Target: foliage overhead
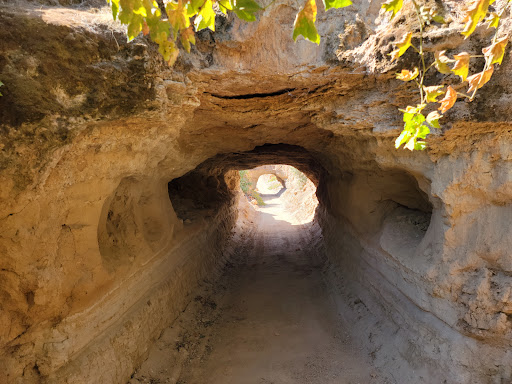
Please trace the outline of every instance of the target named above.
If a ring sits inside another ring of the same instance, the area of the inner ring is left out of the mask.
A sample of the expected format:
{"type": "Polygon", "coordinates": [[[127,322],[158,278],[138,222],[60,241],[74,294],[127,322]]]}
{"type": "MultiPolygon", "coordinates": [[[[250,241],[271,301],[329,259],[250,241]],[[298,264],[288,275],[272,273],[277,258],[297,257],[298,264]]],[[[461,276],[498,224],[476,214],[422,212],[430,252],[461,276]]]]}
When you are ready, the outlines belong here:
{"type": "Polygon", "coordinates": [[[420,4],[415,0],[388,0],[382,6],[385,12],[391,12],[390,18],[393,19],[406,3],[410,3],[416,15],[416,25],[404,34],[401,40],[395,44],[396,48],[390,54],[393,61],[399,58],[412,48],[418,57],[418,64],[413,70],[405,69],[395,75],[397,79],[408,82],[413,81],[419,92],[419,103],[415,106],[410,105],[400,110],[403,114],[404,128],[400,135],[395,142],[396,149],[402,146],[410,150],[421,150],[426,148],[426,137],[432,128],[440,129],[439,119],[450,109],[454,106],[459,97],[465,98],[470,101],[474,99],[478,90],[490,80],[494,70],[495,64],[501,64],[504,56],[509,37],[502,27],[502,18],[512,0],[502,3],[501,7],[491,7],[495,0],[474,0],[467,3],[465,10],[464,29],[460,32],[467,40],[478,26],[486,22],[488,28],[495,29],[490,45],[482,49],[483,55],[462,52],[453,55],[453,59],[447,56],[445,51],[436,51],[433,55],[425,50],[424,42],[426,27],[434,23],[445,24],[444,18],[439,15],[437,10],[420,4]],[[463,85],[450,85],[444,90],[445,84],[426,85],[431,77],[427,79],[427,74],[431,69],[435,69],[442,74],[459,76],[462,83],[467,82],[469,86],[467,93],[459,91],[463,85]],[[481,71],[469,76],[471,59],[484,57],[484,64],[481,71]],[[433,103],[441,103],[437,110],[432,107],[433,103]],[[444,95],[441,100],[436,99],[444,95]],[[431,111],[425,116],[427,110],[431,111]]]}
{"type": "MultiPolygon", "coordinates": [[[[450,58],[445,50],[429,52],[425,49],[426,27],[440,25],[446,22],[437,9],[420,4],[420,0],[387,0],[382,5],[383,12],[389,14],[391,21],[408,6],[415,11],[414,25],[408,25],[407,29],[390,54],[392,61],[396,61],[412,48],[417,56],[417,64],[411,69],[403,69],[395,77],[401,81],[414,83],[419,93],[419,103],[399,110],[403,113],[404,128],[395,142],[396,149],[402,146],[410,150],[421,150],[426,148],[426,138],[432,128],[441,129],[439,121],[447,111],[453,107],[459,97],[472,101],[480,88],[490,80],[496,66],[502,63],[509,38],[508,31],[503,31],[503,17],[512,1],[478,0],[467,1],[464,10],[464,25],[460,32],[466,40],[471,36],[478,26],[486,24],[489,29],[494,28],[494,33],[488,46],[482,48],[482,56],[478,53],[461,52],[450,58]],[[428,84],[432,76],[427,77],[430,70],[435,70],[444,75],[457,75],[463,83],[467,82],[469,87],[466,94],[460,90],[463,85],[454,85],[451,78],[445,78],[447,84],[428,84]],[[470,75],[472,59],[484,57],[484,64],[480,71],[470,75]],[[432,105],[436,103],[441,105],[437,108],[432,105]]],[[[256,20],[257,13],[265,9],[254,0],[159,0],[161,6],[154,0],[106,0],[111,6],[114,19],[118,18],[122,24],[127,25],[127,33],[130,41],[141,33],[148,36],[158,44],[160,52],[169,65],[173,65],[178,57],[180,44],[188,53],[195,42],[195,32],[205,29],[215,30],[215,20],[217,16],[231,12],[241,19],[249,22],[256,20]]],[[[296,16],[292,36],[295,41],[300,36],[319,45],[320,37],[316,27],[317,9],[317,0],[303,0],[304,4],[296,16]]],[[[322,0],[324,9],[341,8],[351,5],[352,0],[322,0]]],[[[403,30],[402,26],[391,26],[397,30],[403,30]]]]}
{"type": "MultiPolygon", "coordinates": [[[[152,0],[107,0],[112,9],[113,18],[118,20],[127,27],[127,33],[129,42],[141,33],[149,36],[159,47],[159,51],[170,66],[174,64],[179,54],[179,41],[184,50],[190,53],[191,45],[195,45],[195,32],[205,29],[215,30],[215,22],[216,16],[233,12],[238,18],[250,22],[255,21],[258,12],[265,9],[254,0],[164,0],[162,9],[157,2],[152,0]]],[[[299,35],[319,45],[320,38],[315,25],[317,10],[316,0],[306,0],[303,8],[297,15],[294,26],[293,37],[295,41],[299,35]]],[[[324,9],[341,8],[352,4],[351,0],[323,0],[324,9]]]]}

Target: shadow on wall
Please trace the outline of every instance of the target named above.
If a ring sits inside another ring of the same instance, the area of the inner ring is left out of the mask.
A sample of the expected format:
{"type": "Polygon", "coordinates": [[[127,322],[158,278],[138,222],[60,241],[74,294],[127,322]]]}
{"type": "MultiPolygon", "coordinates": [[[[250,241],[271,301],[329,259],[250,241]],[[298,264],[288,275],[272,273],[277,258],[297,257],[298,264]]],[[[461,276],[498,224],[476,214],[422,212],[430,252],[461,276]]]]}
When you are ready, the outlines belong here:
{"type": "Polygon", "coordinates": [[[237,182],[237,176],[235,171],[229,171],[225,173],[209,174],[200,170],[194,170],[179,178],[177,178],[168,183],[168,194],[173,207],[179,219],[183,220],[187,224],[198,220],[202,218],[207,219],[212,217],[224,206],[232,201],[237,182]]]}
{"type": "Polygon", "coordinates": [[[140,178],[129,177],[122,180],[114,193],[104,205],[98,228],[98,241],[103,263],[108,272],[112,272],[123,266],[129,265],[136,259],[142,260],[148,258],[167,245],[178,221],[167,196],[166,186],[140,178]]]}
{"type": "Polygon", "coordinates": [[[399,170],[381,170],[377,172],[369,172],[353,174],[345,173],[339,177],[330,179],[325,192],[322,187],[321,193],[328,194],[328,199],[324,199],[330,205],[325,208],[335,215],[347,219],[358,233],[369,235],[375,234],[381,230],[385,222],[393,218],[407,222],[425,231],[429,225],[433,209],[433,206],[427,194],[420,188],[417,180],[409,173],[399,170]]]}

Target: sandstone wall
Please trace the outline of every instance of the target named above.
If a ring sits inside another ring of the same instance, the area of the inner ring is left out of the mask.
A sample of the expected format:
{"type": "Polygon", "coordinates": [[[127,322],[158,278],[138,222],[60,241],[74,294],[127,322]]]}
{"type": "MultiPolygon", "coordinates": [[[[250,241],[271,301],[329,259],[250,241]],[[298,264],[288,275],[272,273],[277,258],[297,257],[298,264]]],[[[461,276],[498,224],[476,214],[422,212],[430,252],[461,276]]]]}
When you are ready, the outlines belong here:
{"type": "MultiPolygon", "coordinates": [[[[396,382],[506,382],[512,380],[512,296],[512,227],[512,130],[508,112],[512,93],[512,61],[507,57],[487,87],[473,103],[459,103],[447,117],[444,131],[432,136],[428,152],[414,153],[393,150],[393,140],[402,125],[397,110],[411,100],[412,90],[392,78],[396,69],[385,60],[393,39],[372,23],[380,2],[360,2],[361,16],[356,20],[355,8],[319,15],[320,47],[290,38],[296,5],[278,1],[261,14],[258,22],[248,25],[231,18],[220,20],[216,33],[200,33],[192,55],[182,55],[174,69],[166,67],[152,45],[141,37],[128,45],[107,11],[3,3],[0,12],[0,79],[5,83],[0,100],[0,366],[5,373],[0,382],[124,383],[144,358],[151,342],[185,304],[196,282],[215,273],[236,246],[237,237],[231,237],[236,218],[235,175],[229,172],[261,165],[286,163],[297,167],[318,183],[319,219],[324,231],[325,247],[341,292],[339,304],[352,319],[356,331],[381,341],[381,351],[374,351],[384,370],[401,372],[396,382]],[[337,59],[335,52],[339,43],[348,51],[337,59]],[[185,180],[170,187],[168,183],[185,175],[185,180]]],[[[434,40],[437,48],[450,48],[458,40],[448,31],[434,40]]]]}

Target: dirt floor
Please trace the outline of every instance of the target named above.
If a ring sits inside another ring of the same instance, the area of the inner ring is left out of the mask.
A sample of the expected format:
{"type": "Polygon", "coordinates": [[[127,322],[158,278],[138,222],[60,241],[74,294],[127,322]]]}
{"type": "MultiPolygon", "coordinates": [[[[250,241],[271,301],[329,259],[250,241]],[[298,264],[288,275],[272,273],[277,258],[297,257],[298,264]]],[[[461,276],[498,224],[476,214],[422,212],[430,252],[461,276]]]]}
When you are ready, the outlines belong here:
{"type": "Polygon", "coordinates": [[[348,335],[347,329],[336,309],[336,305],[325,284],[322,271],[323,263],[317,252],[310,249],[312,223],[299,226],[284,209],[279,195],[262,195],[267,205],[256,208],[253,225],[237,255],[227,267],[221,279],[215,283],[205,282],[198,294],[172,327],[165,330],[150,352],[150,356],[129,383],[231,384],[296,383],[342,384],[357,383],[379,383],[378,375],[369,358],[348,335]]]}

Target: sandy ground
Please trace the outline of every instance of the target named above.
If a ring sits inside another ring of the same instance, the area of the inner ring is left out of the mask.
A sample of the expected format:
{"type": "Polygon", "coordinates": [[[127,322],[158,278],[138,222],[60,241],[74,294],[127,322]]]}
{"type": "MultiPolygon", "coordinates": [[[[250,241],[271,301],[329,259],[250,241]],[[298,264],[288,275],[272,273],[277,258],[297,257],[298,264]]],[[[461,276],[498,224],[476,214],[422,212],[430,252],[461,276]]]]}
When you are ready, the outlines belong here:
{"type": "Polygon", "coordinates": [[[324,283],[322,272],[323,263],[309,247],[311,231],[305,226],[294,225],[294,221],[283,208],[280,197],[264,195],[267,206],[259,207],[254,217],[254,225],[246,237],[246,241],[218,283],[205,283],[201,291],[171,328],[165,330],[153,348],[148,359],[129,383],[231,384],[296,383],[342,384],[357,383],[378,383],[377,375],[367,354],[351,340],[324,283]]]}

